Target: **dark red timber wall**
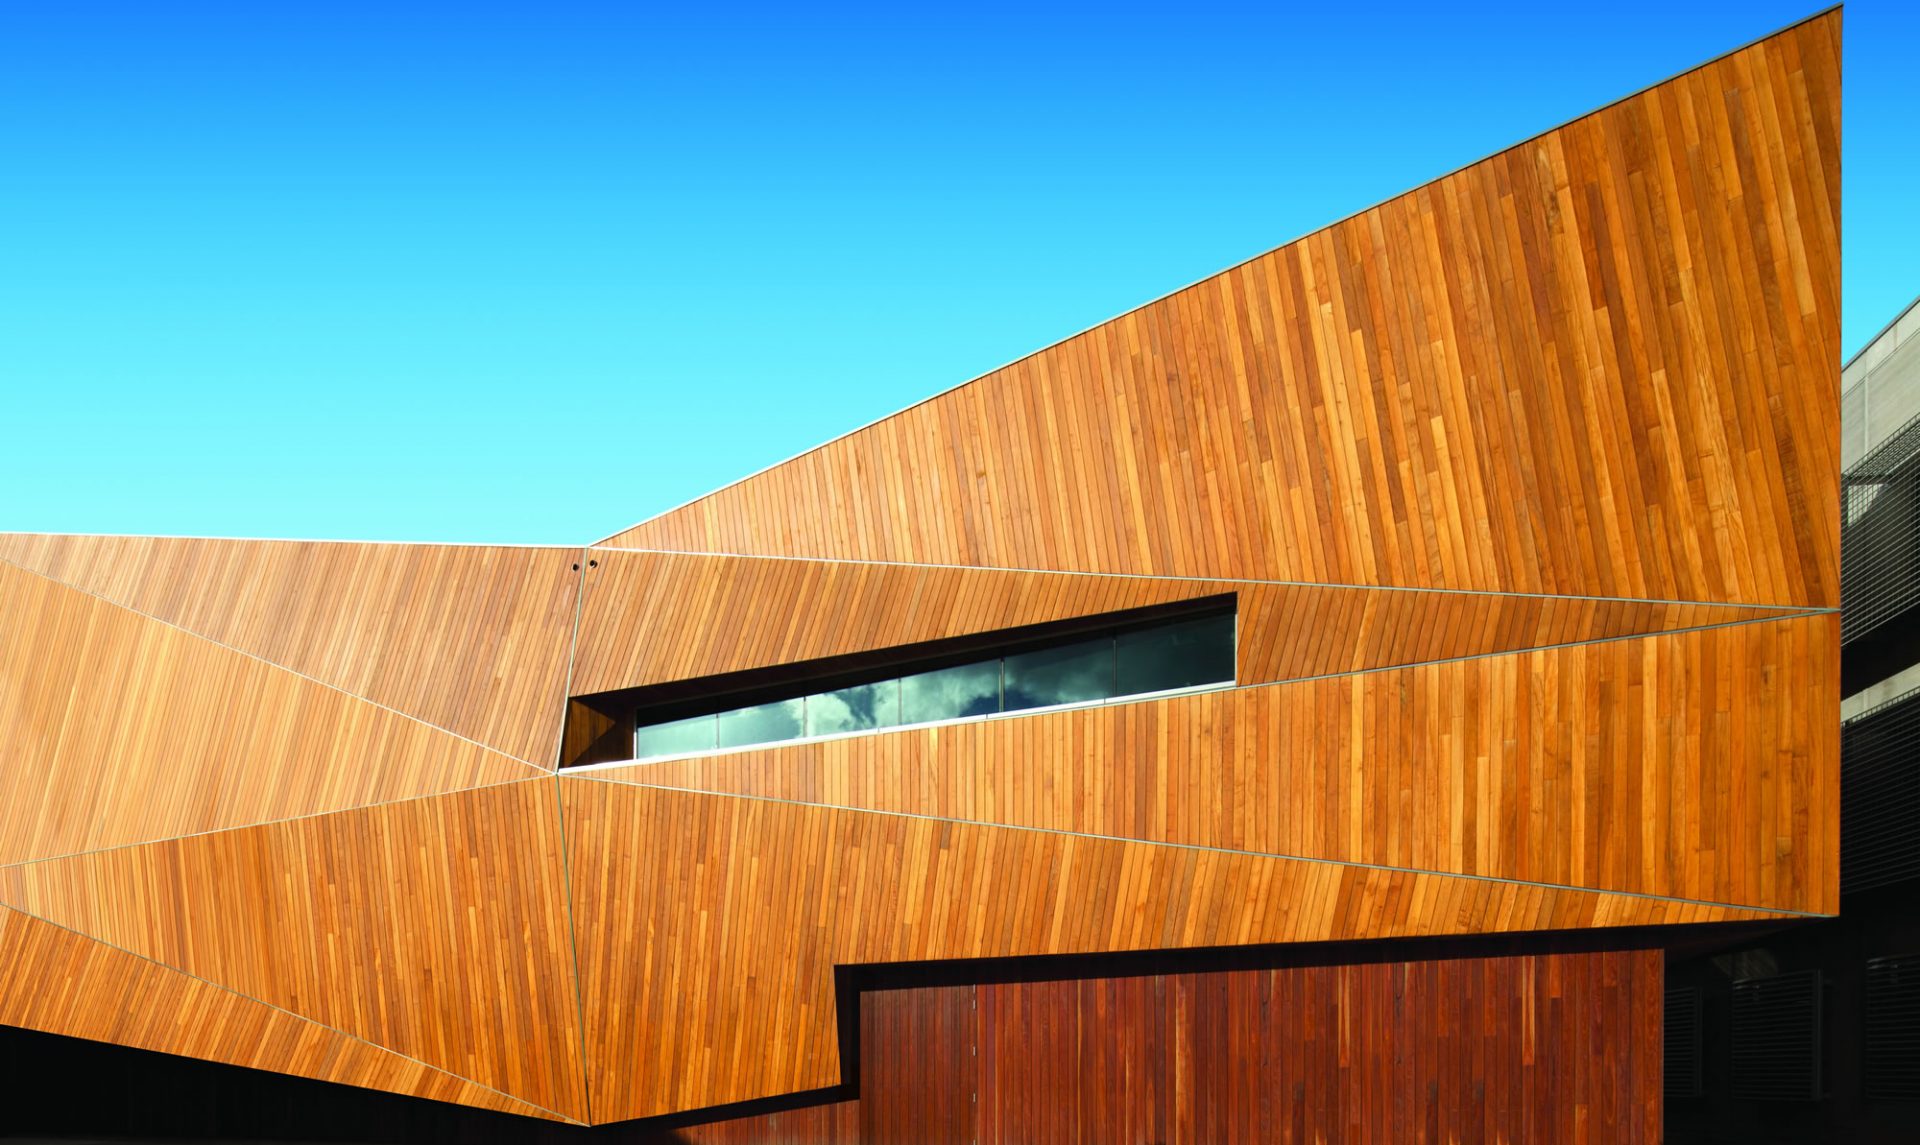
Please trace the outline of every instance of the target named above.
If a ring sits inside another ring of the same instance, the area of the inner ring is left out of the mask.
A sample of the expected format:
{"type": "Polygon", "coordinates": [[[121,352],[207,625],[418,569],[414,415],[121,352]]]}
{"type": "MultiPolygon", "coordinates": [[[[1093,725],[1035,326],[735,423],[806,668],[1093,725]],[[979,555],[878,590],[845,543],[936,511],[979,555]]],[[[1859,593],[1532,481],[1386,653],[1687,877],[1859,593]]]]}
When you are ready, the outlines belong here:
{"type": "Polygon", "coordinates": [[[1603,951],[868,991],[861,996],[858,1100],[677,1129],[680,1139],[699,1143],[804,1142],[874,1145],[1015,1145],[1034,1142],[1177,1143],[1657,1142],[1660,1138],[1660,1055],[1663,955],[1658,951],[1603,951]]]}

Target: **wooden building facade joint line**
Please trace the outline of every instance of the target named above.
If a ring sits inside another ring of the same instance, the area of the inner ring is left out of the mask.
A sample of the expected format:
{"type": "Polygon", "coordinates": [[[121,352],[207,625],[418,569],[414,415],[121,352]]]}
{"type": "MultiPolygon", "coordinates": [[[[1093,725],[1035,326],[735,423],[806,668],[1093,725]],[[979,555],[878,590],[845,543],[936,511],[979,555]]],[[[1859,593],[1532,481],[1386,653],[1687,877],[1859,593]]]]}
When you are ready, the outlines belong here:
{"type": "Polygon", "coordinates": [[[0,902],[0,913],[9,912],[67,933],[86,942],[157,967],[336,1035],[405,1060],[430,1071],[447,1076],[530,1108],[537,1109],[555,1120],[574,1125],[588,1124],[506,1092],[357,1035],[183,969],[85,933],[9,902],[0,902]]]}
{"type": "Polygon", "coordinates": [[[580,775],[564,774],[563,779],[750,802],[792,806],[953,825],[963,825],[1048,836],[1319,865],[1337,868],[1455,879],[1545,890],[1608,895],[1681,905],[1756,912],[1789,919],[1820,919],[1836,917],[1835,913],[1796,910],[1764,904],[1713,901],[1591,885],[1555,883],[1491,875],[1254,850],[1045,827],[987,819],[975,819],[863,806],[856,804],[804,800],[742,792],[724,791],[604,777],[606,772],[580,775]]]}
{"type": "Polygon", "coordinates": [[[551,776],[173,840],[0,869],[0,905],[404,1057],[567,1120],[587,1115],[580,1047],[564,1023],[579,1020],[576,958],[561,931],[569,907],[551,776]],[[368,1001],[391,995],[410,998],[400,1010],[368,1001]]]}
{"type": "MultiPolygon", "coordinates": [[[[584,614],[588,589],[588,573],[591,568],[589,550],[581,548],[576,559],[577,580],[574,595],[574,616],[568,635],[567,655],[562,696],[557,701],[563,711],[576,693],[574,683],[579,650],[582,618],[584,614]]],[[[553,763],[542,770],[558,773],[568,731],[564,713],[558,723],[551,758],[553,763]]]]}
{"type": "Polygon", "coordinates": [[[1203,586],[1335,589],[1471,598],[1484,597],[1561,602],[1604,603],[1715,607],[1771,610],[1785,616],[1838,612],[1838,606],[1709,599],[1675,599],[1637,596],[1542,592],[1430,585],[1265,578],[1230,575],[1187,574],[1014,566],[784,554],[716,551],[687,548],[594,545],[587,551],[752,561],[786,562],[803,565],[867,567],[962,572],[1024,574],[1049,577],[1066,577],[1192,584],[1203,586]]]}
{"type": "Polygon", "coordinates": [[[557,772],[551,780],[556,831],[559,838],[562,882],[561,890],[566,917],[568,945],[566,967],[573,989],[578,1025],[581,1099],[586,1122],[592,1125],[592,1062],[587,1037],[588,1019],[579,952],[580,946],[575,906],[571,848],[568,841],[561,777],[557,772]]]}
{"type": "Polygon", "coordinates": [[[568,815],[581,818],[580,844],[591,860],[574,867],[583,902],[597,920],[582,966],[597,1006],[592,1035],[602,1119],[621,1120],[816,1089],[846,1080],[833,1031],[844,1004],[835,967],[1310,942],[1775,919],[1771,912],[1649,902],[1600,891],[1561,892],[1446,877],[1341,872],[1255,856],[1167,860],[1156,847],[1097,841],[1082,846],[1016,841],[983,825],[870,826],[830,810],[763,805],[739,812],[691,795],[604,783],[568,785],[568,815]],[[620,858],[633,838],[661,839],[640,869],[620,858]]]}
{"type": "Polygon", "coordinates": [[[176,842],[373,810],[474,792],[541,781],[552,777],[552,772],[541,775],[532,775],[443,791],[429,792],[399,798],[230,825],[176,835],[142,839],[66,853],[0,863],[0,871],[32,867],[36,865],[111,853],[160,844],[176,842]]]}
{"type": "Polygon", "coordinates": [[[500,749],[410,713],[348,690],[330,682],[296,670],[247,650],[217,640],[167,619],[113,600],[101,594],[0,557],[0,562],[22,573],[86,596],[106,607],[128,613],[180,633],[185,637],[245,658],[275,671],[342,695],[348,698],[480,749],[499,758],[526,766],[539,775],[552,770],[533,761],[522,759],[500,749]]]}

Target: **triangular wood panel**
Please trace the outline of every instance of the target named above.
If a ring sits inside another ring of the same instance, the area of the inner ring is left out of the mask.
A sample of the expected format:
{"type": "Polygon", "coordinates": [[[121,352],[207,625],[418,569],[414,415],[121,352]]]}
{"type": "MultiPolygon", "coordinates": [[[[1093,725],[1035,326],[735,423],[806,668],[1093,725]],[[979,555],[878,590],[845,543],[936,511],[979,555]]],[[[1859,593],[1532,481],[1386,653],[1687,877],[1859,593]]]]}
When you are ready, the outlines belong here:
{"type": "Polygon", "coordinates": [[[835,1085],[841,1080],[833,967],[848,964],[1752,919],[1767,912],[1499,881],[1376,869],[920,818],[562,777],[594,1117],[611,1121],[835,1085]]]}
{"type": "Polygon", "coordinates": [[[558,740],[567,658],[576,609],[579,549],[137,537],[0,534],[0,559],[410,715],[525,761],[551,767],[558,740]]]}
{"type": "Polygon", "coordinates": [[[574,663],[571,692],[578,695],[848,654],[1234,592],[1233,584],[1205,581],[1014,572],[1000,570],[592,549],[574,663]]]}
{"type": "Polygon", "coordinates": [[[1264,683],[1716,626],[1800,615],[1800,611],[1716,604],[1690,604],[1574,597],[1553,597],[1255,583],[1240,588],[1239,683],[1264,683]]]}
{"type": "Polygon", "coordinates": [[[585,1120],[579,1030],[553,779],[538,779],[284,822],[0,869],[0,901],[70,929],[281,1008],[567,1117],[585,1120]]]}
{"type": "Polygon", "coordinates": [[[1838,605],[1838,482],[1840,19],[1837,11],[1808,20],[607,539],[615,547],[1025,568],[1820,606],[1838,605]]]}
{"type": "Polygon", "coordinates": [[[1795,911],[1830,912],[1837,907],[1837,736],[1804,705],[1781,698],[1831,694],[1837,679],[1835,615],[1821,615],[1454,661],[1353,675],[595,770],[598,779],[1132,839],[1542,882],[1795,911]],[[1788,822],[1805,845],[1783,848],[1788,822]]]}
{"type": "Polygon", "coordinates": [[[0,865],[515,780],[537,773],[529,764],[49,579],[0,562],[0,865]]]}
{"type": "Polygon", "coordinates": [[[533,1117],[559,1119],[558,1115],[279,1009],[11,909],[0,909],[0,1023],[82,1038],[533,1117]]]}
{"type": "Polygon", "coordinates": [[[1793,610],[1719,605],[1103,575],[592,549],[570,692],[581,695],[798,662],[1228,594],[1239,599],[1240,683],[1257,683],[1795,614],[1793,610]]]}

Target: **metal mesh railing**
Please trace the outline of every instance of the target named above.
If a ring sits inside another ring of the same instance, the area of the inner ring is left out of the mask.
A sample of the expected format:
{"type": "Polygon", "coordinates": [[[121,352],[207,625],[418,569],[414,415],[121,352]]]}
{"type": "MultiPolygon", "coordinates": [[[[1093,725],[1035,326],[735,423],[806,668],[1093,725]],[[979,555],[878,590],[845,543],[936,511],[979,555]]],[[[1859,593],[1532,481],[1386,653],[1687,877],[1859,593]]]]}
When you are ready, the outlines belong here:
{"type": "Polygon", "coordinates": [[[1841,826],[1841,880],[1843,894],[1851,894],[1920,877],[1920,689],[1895,698],[1847,721],[1842,729],[1841,826]]]}
{"type": "Polygon", "coordinates": [[[1807,970],[1733,982],[1732,991],[1731,1034],[1732,1092],[1737,1097],[1760,1100],[1820,1100],[1824,1092],[1822,1076],[1822,1040],[1824,978],[1821,970],[1807,970]]]}
{"type": "Polygon", "coordinates": [[[1880,1100],[1920,1101],[1920,953],[1870,958],[1866,968],[1866,1010],[1864,1036],[1864,1086],[1867,1097],[1880,1100]]]}
{"type": "Polygon", "coordinates": [[[1920,604],[1920,417],[1916,417],[1843,473],[1842,582],[1842,644],[1847,644],[1920,604]]]}
{"type": "Polygon", "coordinates": [[[1664,1095],[1669,1099],[1697,1098],[1702,1092],[1702,1008],[1700,990],[1690,987],[1670,987],[1665,992],[1663,1075],[1664,1095]]]}

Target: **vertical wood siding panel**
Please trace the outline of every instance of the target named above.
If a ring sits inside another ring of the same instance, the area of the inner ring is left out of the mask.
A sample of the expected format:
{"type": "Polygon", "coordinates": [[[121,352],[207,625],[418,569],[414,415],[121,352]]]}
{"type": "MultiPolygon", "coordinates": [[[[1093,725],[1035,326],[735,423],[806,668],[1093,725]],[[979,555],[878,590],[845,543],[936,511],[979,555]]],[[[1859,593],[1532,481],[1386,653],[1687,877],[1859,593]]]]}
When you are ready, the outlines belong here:
{"type": "MultiPolygon", "coordinates": [[[[1446,907],[1449,876],[1390,872],[858,812],[562,777],[587,1023],[587,1052],[596,1120],[616,1120],[832,1086],[840,1081],[833,965],[1218,945],[1229,938],[1258,943],[1589,926],[1605,900],[1609,925],[1652,923],[1665,917],[1664,902],[1584,891],[1488,882],[1458,910],[1446,907]],[[684,1045],[639,1069],[614,1016],[637,998],[662,1041],[693,1030],[700,1050],[684,1045]],[[963,864],[969,877],[952,879],[951,908],[977,920],[962,933],[931,924],[929,886],[946,877],[949,864],[963,864]],[[644,972],[654,952],[670,966],[696,968],[689,981],[644,972]],[[670,877],[690,852],[707,871],[694,885],[670,877]],[[644,852],[624,850],[633,838],[652,841],[644,852]],[[1338,886],[1337,898],[1317,898],[1315,888],[1338,886]],[[1273,902],[1298,904],[1287,912],[1264,909],[1273,902]],[[751,1067],[711,1068],[735,1060],[751,1067]],[[739,824],[718,838],[715,826],[739,824]]],[[[1765,918],[1763,911],[1702,906],[1699,920],[1765,918]]]]}
{"type": "Polygon", "coordinates": [[[559,735],[581,549],[0,534],[0,559],[478,742],[518,759],[550,767],[559,735]]]}
{"type": "Polygon", "coordinates": [[[609,540],[611,545],[1031,568],[1831,606],[1837,603],[1838,13],[1828,13],[1299,240],[609,540]],[[993,499],[954,479],[955,442],[979,443],[993,499]],[[1121,531],[1155,519],[1174,524],[1169,544],[1139,544],[1121,531]],[[933,488],[958,504],[923,513],[912,500],[933,488]],[[827,519],[852,525],[837,538],[795,526],[827,519]],[[1263,472],[1276,442],[1285,485],[1268,485],[1263,472]],[[791,483],[798,473],[825,478],[827,495],[791,483]]]}
{"type": "Polygon", "coordinates": [[[553,778],[534,778],[514,783],[0,869],[1,903],[568,1117],[585,1118],[553,778]]]}
{"type": "MultiPolygon", "coordinates": [[[[0,864],[219,829],[511,781],[538,774],[532,765],[12,565],[0,564],[0,864]]],[[[562,706],[558,690],[541,702],[562,706]]]]}

